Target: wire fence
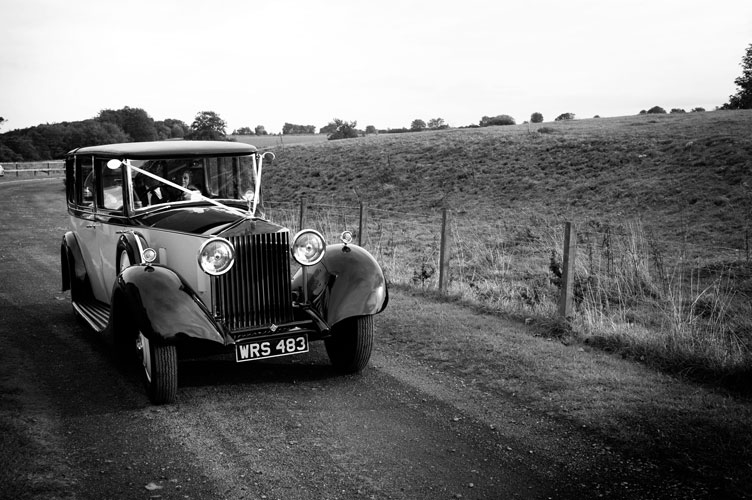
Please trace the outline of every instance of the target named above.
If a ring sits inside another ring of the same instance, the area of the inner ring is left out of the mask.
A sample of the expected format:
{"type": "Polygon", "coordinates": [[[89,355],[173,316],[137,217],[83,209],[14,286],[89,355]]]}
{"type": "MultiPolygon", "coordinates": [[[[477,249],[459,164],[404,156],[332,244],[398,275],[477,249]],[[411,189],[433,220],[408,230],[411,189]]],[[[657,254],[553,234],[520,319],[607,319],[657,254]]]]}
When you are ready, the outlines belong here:
{"type": "MultiPolygon", "coordinates": [[[[363,206],[344,206],[300,202],[266,204],[266,217],[292,228],[310,227],[318,230],[330,241],[336,241],[343,230],[352,231],[357,239],[380,263],[389,282],[455,295],[504,311],[553,315],[561,298],[563,273],[564,218],[544,218],[531,212],[514,216],[498,213],[448,213],[446,226],[442,229],[442,212],[424,214],[392,211],[363,206]],[[440,290],[439,277],[442,266],[447,272],[440,290]],[[447,248],[442,260],[442,243],[447,248]]],[[[573,273],[575,302],[582,303],[596,285],[607,307],[613,291],[604,291],[604,286],[630,289],[619,291],[643,297],[655,295],[691,278],[695,288],[722,279],[734,279],[750,275],[749,253],[744,249],[711,247],[685,242],[660,241],[637,221],[597,226],[575,221],[576,255],[573,273]]]]}

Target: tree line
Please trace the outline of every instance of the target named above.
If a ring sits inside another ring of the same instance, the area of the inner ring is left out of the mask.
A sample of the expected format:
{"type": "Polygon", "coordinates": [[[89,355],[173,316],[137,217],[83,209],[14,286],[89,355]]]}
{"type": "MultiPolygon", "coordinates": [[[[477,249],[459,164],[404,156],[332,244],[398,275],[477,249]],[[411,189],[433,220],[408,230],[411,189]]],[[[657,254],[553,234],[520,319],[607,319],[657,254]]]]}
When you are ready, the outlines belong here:
{"type": "MultiPolygon", "coordinates": [[[[69,151],[75,148],[100,144],[175,139],[200,140],[231,140],[226,133],[226,122],[213,111],[200,111],[190,126],[178,119],[153,120],[143,109],[126,107],[119,110],[102,109],[97,117],[81,121],[39,125],[0,134],[0,162],[27,161],[42,161],[61,158],[69,151]]],[[[449,127],[442,118],[435,118],[426,122],[421,119],[414,119],[409,128],[377,130],[372,124],[364,130],[357,129],[357,123],[336,118],[320,129],[319,134],[326,134],[329,140],[346,139],[374,133],[396,133],[443,129],[449,127]]],[[[752,43],[747,48],[741,62],[742,75],[733,81],[739,89],[718,109],[752,109],[752,43]]],[[[516,124],[514,118],[508,115],[482,116],[479,124],[467,127],[481,127],[516,124]]],[[[315,134],[315,126],[285,123],[282,134],[315,134]]],[[[265,128],[259,125],[254,128],[244,127],[233,131],[233,135],[267,135],[265,128]]],[[[667,112],[659,106],[655,106],[647,110],[642,110],[639,114],[661,114],[667,112]]],[[[576,116],[570,112],[560,114],[554,121],[573,120],[576,116]]],[[[534,111],[529,122],[543,123],[543,114],[534,111]]],[[[670,113],[684,113],[684,109],[674,108],[670,113]]],[[[696,112],[706,111],[700,107],[690,110],[696,112]]],[[[6,118],[0,117],[0,126],[6,122],[6,118]]]]}
{"type": "MultiPolygon", "coordinates": [[[[43,161],[62,158],[68,152],[76,148],[102,144],[153,141],[176,139],[197,140],[230,140],[226,133],[226,122],[214,111],[204,111],[197,113],[193,122],[189,125],[178,119],[153,120],[144,109],[127,107],[118,110],[102,109],[97,117],[80,121],[46,124],[15,130],[0,134],[0,162],[31,161],[43,161]]],[[[0,118],[0,125],[7,120],[0,118]]]]}

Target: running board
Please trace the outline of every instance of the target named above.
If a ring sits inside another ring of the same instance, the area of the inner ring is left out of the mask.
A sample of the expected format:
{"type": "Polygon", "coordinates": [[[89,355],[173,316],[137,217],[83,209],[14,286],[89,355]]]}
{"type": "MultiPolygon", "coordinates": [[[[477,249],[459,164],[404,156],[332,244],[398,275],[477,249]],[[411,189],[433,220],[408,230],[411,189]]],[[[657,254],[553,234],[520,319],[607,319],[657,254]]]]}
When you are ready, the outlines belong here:
{"type": "Polygon", "coordinates": [[[76,312],[95,330],[100,333],[106,329],[109,321],[110,311],[110,307],[104,303],[93,300],[82,302],[73,302],[72,305],[76,312]]]}

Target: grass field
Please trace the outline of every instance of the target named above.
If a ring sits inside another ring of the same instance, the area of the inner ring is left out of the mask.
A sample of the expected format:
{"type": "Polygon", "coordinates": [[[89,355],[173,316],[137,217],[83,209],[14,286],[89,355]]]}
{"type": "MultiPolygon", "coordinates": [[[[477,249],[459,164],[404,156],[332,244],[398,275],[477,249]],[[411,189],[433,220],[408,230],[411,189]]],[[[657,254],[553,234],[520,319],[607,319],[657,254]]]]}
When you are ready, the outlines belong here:
{"type": "Polygon", "coordinates": [[[238,135],[230,136],[233,140],[253,145],[260,149],[280,148],[282,149],[286,146],[295,145],[319,143],[327,140],[327,135],[313,134],[311,135],[267,135],[263,136],[249,135],[238,135]]]}
{"type": "Polygon", "coordinates": [[[366,246],[377,256],[392,283],[409,284],[429,291],[436,289],[441,209],[450,209],[450,294],[475,306],[535,322],[551,335],[586,342],[655,364],[665,369],[725,380],[748,380],[752,355],[752,313],[749,299],[752,288],[752,268],[749,261],[749,222],[752,209],[752,114],[749,110],[665,115],[647,115],[513,126],[388,135],[269,148],[278,155],[275,164],[265,169],[266,200],[288,200],[271,208],[297,226],[297,200],[306,196],[309,222],[335,235],[340,229],[357,227],[357,203],[362,200],[369,207],[366,246]],[[578,229],[575,317],[565,324],[555,319],[564,220],[573,221],[578,229]]]}

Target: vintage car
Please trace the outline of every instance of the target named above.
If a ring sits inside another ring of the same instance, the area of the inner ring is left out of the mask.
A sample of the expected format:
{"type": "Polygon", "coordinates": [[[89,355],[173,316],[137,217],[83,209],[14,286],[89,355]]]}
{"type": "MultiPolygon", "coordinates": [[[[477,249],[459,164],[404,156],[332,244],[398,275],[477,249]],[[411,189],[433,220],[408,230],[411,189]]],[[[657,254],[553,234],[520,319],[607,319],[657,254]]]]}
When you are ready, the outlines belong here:
{"type": "Polygon", "coordinates": [[[69,290],[74,313],[111,342],[120,360],[136,352],[141,364],[148,397],[156,404],[173,402],[178,389],[178,359],[221,353],[234,353],[236,363],[306,353],[311,341],[323,340],[332,366],[343,372],[357,372],[368,366],[373,342],[373,315],[387,307],[388,295],[383,271],[370,253],[351,243],[352,235],[345,230],[340,243],[327,245],[320,232],[306,228],[291,237],[289,229],[263,218],[261,182],[263,160],[273,160],[273,153],[260,154],[254,146],[240,143],[213,141],[168,141],[114,144],[79,148],[68,153],[65,160],[67,203],[71,229],[63,236],[61,248],[62,290],[69,290]]]}

